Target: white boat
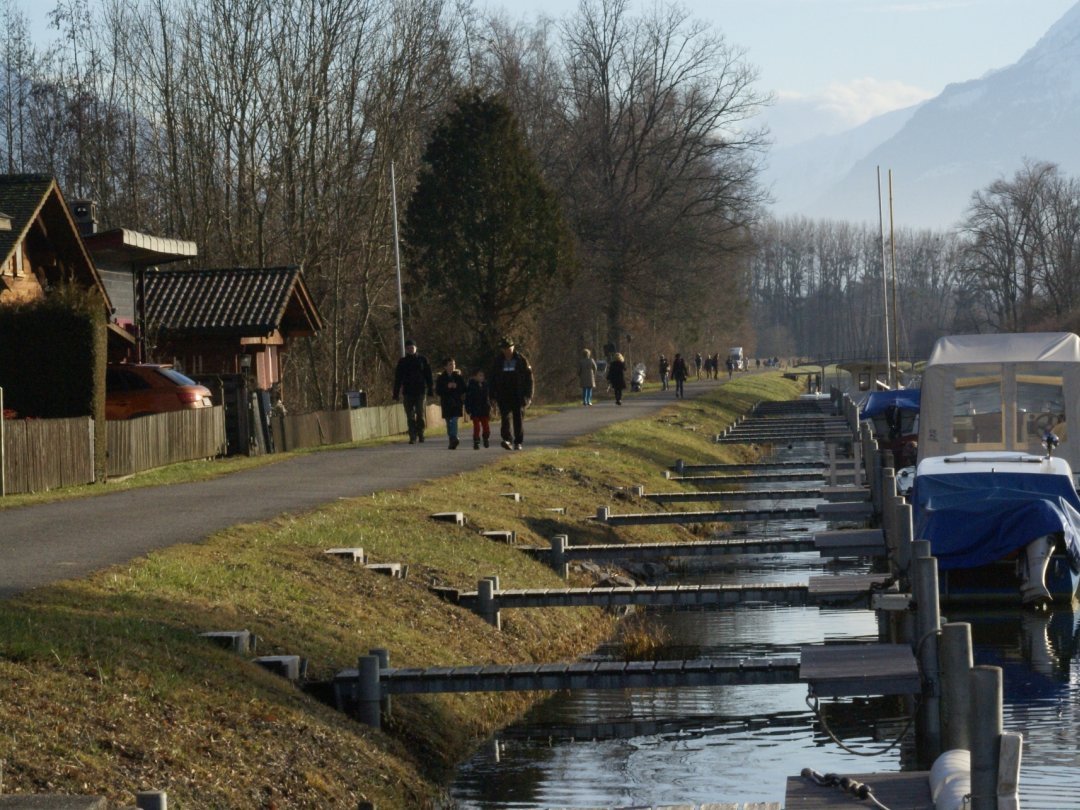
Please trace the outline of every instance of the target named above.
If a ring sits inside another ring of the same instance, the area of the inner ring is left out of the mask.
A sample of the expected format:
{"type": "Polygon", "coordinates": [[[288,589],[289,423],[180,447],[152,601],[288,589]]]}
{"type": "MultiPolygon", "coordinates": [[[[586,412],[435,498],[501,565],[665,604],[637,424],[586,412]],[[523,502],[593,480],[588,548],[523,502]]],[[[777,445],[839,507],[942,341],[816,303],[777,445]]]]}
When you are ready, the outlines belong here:
{"type": "Polygon", "coordinates": [[[933,554],[938,559],[944,601],[1022,602],[1035,607],[1073,601],[1080,578],[1080,507],[1074,471],[1080,469],[1080,430],[1069,436],[1068,425],[1080,422],[1080,338],[1070,332],[951,336],[938,340],[923,373],[917,465],[910,496],[913,506],[916,538],[930,540],[933,554]]]}

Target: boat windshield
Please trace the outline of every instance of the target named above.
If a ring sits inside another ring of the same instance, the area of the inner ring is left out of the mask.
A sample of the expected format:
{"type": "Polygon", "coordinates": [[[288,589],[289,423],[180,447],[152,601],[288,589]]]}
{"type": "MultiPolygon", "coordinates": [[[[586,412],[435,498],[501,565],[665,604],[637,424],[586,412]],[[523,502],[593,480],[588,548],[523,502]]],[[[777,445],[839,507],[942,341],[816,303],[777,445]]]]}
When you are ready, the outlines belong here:
{"type": "Polygon", "coordinates": [[[1064,382],[1062,369],[1044,364],[1035,365],[1017,364],[1013,373],[1003,376],[999,372],[958,377],[955,382],[952,425],[953,443],[983,450],[1009,449],[1040,453],[1045,433],[1053,431],[1062,441],[1066,438],[1064,382]],[[1005,440],[1011,433],[1012,441],[1005,440]]]}

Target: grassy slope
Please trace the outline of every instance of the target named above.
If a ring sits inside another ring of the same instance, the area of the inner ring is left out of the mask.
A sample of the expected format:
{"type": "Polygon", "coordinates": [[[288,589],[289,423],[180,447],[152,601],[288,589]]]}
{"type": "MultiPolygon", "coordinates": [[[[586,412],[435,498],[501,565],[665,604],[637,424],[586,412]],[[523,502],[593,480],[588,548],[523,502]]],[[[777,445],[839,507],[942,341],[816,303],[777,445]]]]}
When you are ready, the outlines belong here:
{"type": "Polygon", "coordinates": [[[561,579],[520,552],[478,537],[477,530],[513,528],[526,543],[545,547],[551,534],[568,533],[574,542],[653,541],[690,534],[679,527],[627,527],[616,532],[588,521],[600,504],[621,512],[622,488],[638,484],[659,488],[663,468],[679,457],[690,463],[740,458],[748,449],[713,444],[710,437],[758,400],[790,398],[797,386],[772,374],[739,377],[705,399],[675,404],[654,419],[618,424],[561,450],[504,455],[495,465],[402,491],[337,503],[307,514],[233,528],[199,544],[175,547],[89,577],[40,590],[0,605],[0,792],[92,793],[130,804],[137,789],[165,789],[178,808],[355,807],[358,799],[372,800],[382,810],[436,806],[449,768],[481,740],[525,710],[536,695],[508,693],[395,698],[393,723],[383,732],[371,732],[240,658],[196,638],[196,631],[247,628],[260,636],[259,654],[291,653],[309,658],[309,678],[326,678],[372,647],[387,647],[395,667],[567,660],[588,651],[613,632],[612,619],[596,609],[505,611],[500,634],[477,617],[431,596],[426,587],[434,583],[472,589],[480,577],[498,572],[503,587],[560,587],[561,579]],[[374,560],[409,563],[408,580],[391,580],[320,553],[329,546],[363,546],[374,560]],[[464,510],[471,525],[461,528],[431,522],[430,512],[464,510]],[[511,490],[522,494],[521,503],[500,496],[511,490]],[[564,506],[565,517],[544,509],[564,506]]]}

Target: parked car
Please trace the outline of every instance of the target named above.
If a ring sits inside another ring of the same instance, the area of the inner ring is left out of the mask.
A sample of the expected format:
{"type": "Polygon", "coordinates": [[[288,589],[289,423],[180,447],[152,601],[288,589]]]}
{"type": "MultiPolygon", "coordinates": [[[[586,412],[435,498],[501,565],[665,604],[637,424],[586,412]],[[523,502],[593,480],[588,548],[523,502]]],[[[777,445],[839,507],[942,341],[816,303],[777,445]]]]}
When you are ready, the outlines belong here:
{"type": "Polygon", "coordinates": [[[212,404],[210,390],[168,366],[152,364],[109,364],[106,369],[106,392],[105,417],[109,420],[119,420],[172,411],[208,407],[212,404]]]}

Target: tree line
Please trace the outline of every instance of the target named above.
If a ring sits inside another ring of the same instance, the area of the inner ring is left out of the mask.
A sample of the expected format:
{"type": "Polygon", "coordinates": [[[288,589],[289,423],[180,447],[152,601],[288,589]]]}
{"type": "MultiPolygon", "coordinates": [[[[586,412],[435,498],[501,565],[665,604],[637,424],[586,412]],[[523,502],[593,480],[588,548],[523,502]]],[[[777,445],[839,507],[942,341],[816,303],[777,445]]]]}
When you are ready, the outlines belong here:
{"type": "Polygon", "coordinates": [[[806,356],[824,359],[885,358],[883,321],[888,317],[902,359],[926,359],[937,338],[948,334],[990,332],[1073,331],[1080,329],[1080,180],[1064,176],[1055,164],[1026,160],[1011,178],[1000,178],[973,192],[961,222],[952,230],[899,229],[892,238],[874,226],[796,218],[764,221],[755,231],[756,248],[750,263],[752,315],[761,355],[806,356]]]}
{"type": "MultiPolygon", "coordinates": [[[[197,242],[201,267],[301,264],[325,323],[324,333],[287,352],[286,397],[295,408],[339,407],[345,391],[365,387],[380,402],[399,351],[390,169],[395,168],[398,210],[407,214],[435,132],[470,95],[503,106],[561,222],[542,280],[523,308],[476,309],[469,290],[446,283],[430,252],[406,249],[404,324],[430,353],[479,352],[494,335],[508,330],[534,359],[542,391],[571,385],[580,347],[644,355],[706,341],[725,343],[746,329],[751,232],[761,218],[764,196],[756,181],[766,138],[754,119],[765,99],[755,88],[756,74],[741,51],[675,4],[634,11],[627,0],[586,0],[566,19],[519,22],[459,0],[60,0],[50,18],[60,36],[50,47],[37,47],[12,0],[5,0],[0,41],[5,68],[0,88],[0,153],[9,172],[48,172],[57,177],[67,197],[96,199],[104,227],[124,227],[197,242]]],[[[501,273],[521,273],[521,258],[501,262],[501,273]]]]}

